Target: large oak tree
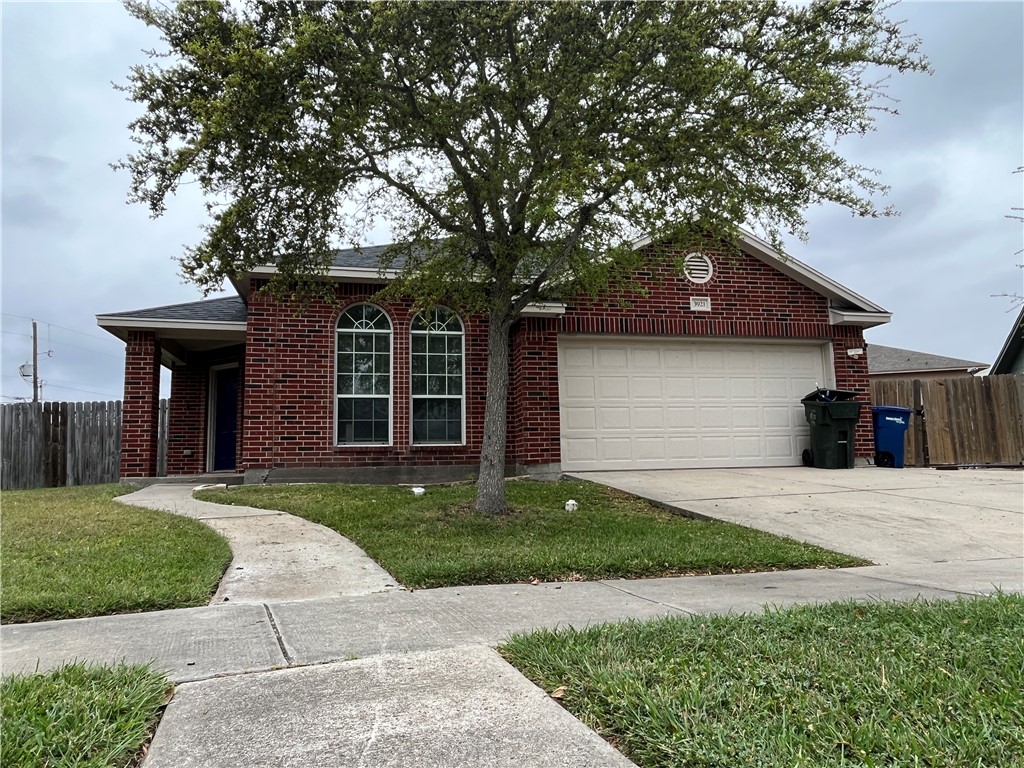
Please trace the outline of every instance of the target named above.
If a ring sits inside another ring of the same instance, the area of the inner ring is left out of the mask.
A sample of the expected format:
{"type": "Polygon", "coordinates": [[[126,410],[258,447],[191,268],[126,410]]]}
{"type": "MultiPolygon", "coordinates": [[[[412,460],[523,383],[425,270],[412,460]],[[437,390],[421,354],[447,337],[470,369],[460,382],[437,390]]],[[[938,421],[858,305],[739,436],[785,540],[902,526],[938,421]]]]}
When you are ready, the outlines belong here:
{"type": "Polygon", "coordinates": [[[723,2],[273,2],[182,2],[170,7],[129,0],[127,10],[161,32],[168,48],[131,72],[125,91],[146,110],[130,127],[139,148],[121,163],[131,174],[131,197],[159,215],[182,182],[197,181],[208,198],[210,220],[203,240],[181,258],[185,275],[207,290],[254,266],[276,262],[279,286],[307,285],[327,271],[333,247],[360,242],[375,221],[384,219],[404,246],[391,253],[406,258],[399,280],[387,290],[412,296],[421,308],[442,300],[489,315],[488,380],[476,509],[489,514],[505,509],[504,469],[510,328],[529,302],[602,289],[627,279],[643,257],[631,244],[640,236],[729,239],[739,224],[756,223],[776,242],[784,232],[802,234],[806,207],[827,200],[860,215],[877,215],[872,197],[884,190],[873,171],[848,161],[835,148],[839,138],[872,130],[877,113],[892,111],[883,82],[894,71],[927,69],[915,38],[904,33],[888,7],[869,0],[804,4],[742,0],[723,2]]]}

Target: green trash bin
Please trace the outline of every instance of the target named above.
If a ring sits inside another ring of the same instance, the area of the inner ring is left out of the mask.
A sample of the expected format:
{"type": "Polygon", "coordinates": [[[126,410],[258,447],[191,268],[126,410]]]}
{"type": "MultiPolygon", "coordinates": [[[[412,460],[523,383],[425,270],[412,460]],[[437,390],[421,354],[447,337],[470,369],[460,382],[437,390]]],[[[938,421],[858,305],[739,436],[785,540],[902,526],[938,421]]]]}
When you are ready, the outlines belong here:
{"type": "Polygon", "coordinates": [[[861,403],[853,402],[856,392],[820,388],[801,399],[805,409],[805,417],[810,427],[811,447],[803,452],[802,460],[805,466],[818,468],[835,469],[853,468],[855,460],[855,427],[860,415],[861,403]]]}

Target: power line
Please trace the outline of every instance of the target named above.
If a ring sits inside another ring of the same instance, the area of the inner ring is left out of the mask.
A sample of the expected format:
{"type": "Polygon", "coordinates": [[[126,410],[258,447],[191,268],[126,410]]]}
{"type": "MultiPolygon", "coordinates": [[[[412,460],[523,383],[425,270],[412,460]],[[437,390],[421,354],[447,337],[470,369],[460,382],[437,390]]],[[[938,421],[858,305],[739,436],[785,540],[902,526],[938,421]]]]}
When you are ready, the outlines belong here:
{"type": "MultiPolygon", "coordinates": [[[[108,341],[109,337],[103,337],[52,323],[44,320],[38,321],[51,327],[56,328],[87,337],[95,340],[108,341]]],[[[10,313],[0,313],[5,317],[9,317],[32,321],[34,318],[10,313]]]]}

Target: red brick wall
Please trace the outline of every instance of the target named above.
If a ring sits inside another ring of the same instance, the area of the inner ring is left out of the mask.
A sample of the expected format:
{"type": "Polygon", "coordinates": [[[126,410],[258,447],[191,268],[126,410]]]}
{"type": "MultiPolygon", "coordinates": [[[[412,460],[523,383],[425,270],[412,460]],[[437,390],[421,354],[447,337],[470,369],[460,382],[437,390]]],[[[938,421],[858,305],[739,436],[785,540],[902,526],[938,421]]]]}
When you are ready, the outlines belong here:
{"type": "Polygon", "coordinates": [[[158,413],[159,402],[160,350],[154,331],[128,331],[125,358],[125,378],[122,417],[120,468],[120,477],[156,477],[157,469],[158,413]]]}
{"type": "Polygon", "coordinates": [[[349,467],[476,464],[479,459],[486,388],[486,327],[480,316],[461,317],[465,333],[465,401],[466,445],[457,446],[411,446],[409,371],[411,311],[409,302],[389,303],[374,302],[386,311],[392,323],[392,444],[388,446],[335,446],[334,402],[335,332],[339,314],[355,303],[369,301],[378,288],[372,285],[338,284],[335,303],[314,299],[301,309],[293,309],[258,291],[261,283],[255,282],[250,296],[245,363],[242,469],[260,469],[280,467],[349,467]]]}
{"type": "Polygon", "coordinates": [[[511,369],[507,460],[521,464],[546,464],[560,462],[560,424],[558,391],[557,318],[522,318],[512,330],[510,364],[511,369]]]}
{"type": "MultiPolygon", "coordinates": [[[[847,348],[864,346],[861,327],[829,325],[827,299],[751,256],[716,253],[714,279],[703,285],[692,285],[671,266],[655,267],[637,277],[645,293],[621,291],[599,301],[584,299],[570,303],[564,318],[524,318],[513,328],[511,342],[508,462],[526,464],[556,463],[560,460],[557,361],[558,333],[781,339],[819,339],[833,344],[837,388],[856,390],[865,404],[869,396],[866,356],[848,357],[847,348]],[[709,296],[713,308],[709,314],[690,311],[690,296],[709,296]]],[[[350,305],[371,299],[376,285],[338,284],[335,304],[317,299],[298,311],[256,291],[262,283],[254,282],[249,306],[240,469],[475,464],[479,458],[486,387],[486,330],[483,317],[462,317],[465,329],[466,444],[462,446],[410,446],[409,361],[410,308],[407,301],[382,305],[392,322],[392,446],[334,446],[334,352],[337,317],[350,305]]],[[[870,410],[865,408],[857,432],[857,455],[871,455],[870,410]]],[[[684,252],[652,251],[655,262],[684,252]]]]}
{"type": "Polygon", "coordinates": [[[207,421],[206,409],[209,375],[209,367],[205,365],[176,366],[172,371],[168,419],[167,475],[196,474],[206,472],[207,421]]]}

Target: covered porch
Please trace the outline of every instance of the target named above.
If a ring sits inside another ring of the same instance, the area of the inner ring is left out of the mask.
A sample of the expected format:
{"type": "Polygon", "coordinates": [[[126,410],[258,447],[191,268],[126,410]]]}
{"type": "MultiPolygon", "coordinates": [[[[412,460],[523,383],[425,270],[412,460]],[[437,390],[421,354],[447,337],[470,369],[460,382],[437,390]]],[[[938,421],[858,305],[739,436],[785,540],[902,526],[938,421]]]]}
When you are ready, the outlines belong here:
{"type": "Polygon", "coordinates": [[[125,342],[125,368],[120,461],[121,478],[150,478],[158,475],[159,413],[161,366],[171,371],[167,427],[166,475],[181,476],[240,472],[246,321],[246,307],[240,296],[96,316],[98,325],[125,342]]]}

